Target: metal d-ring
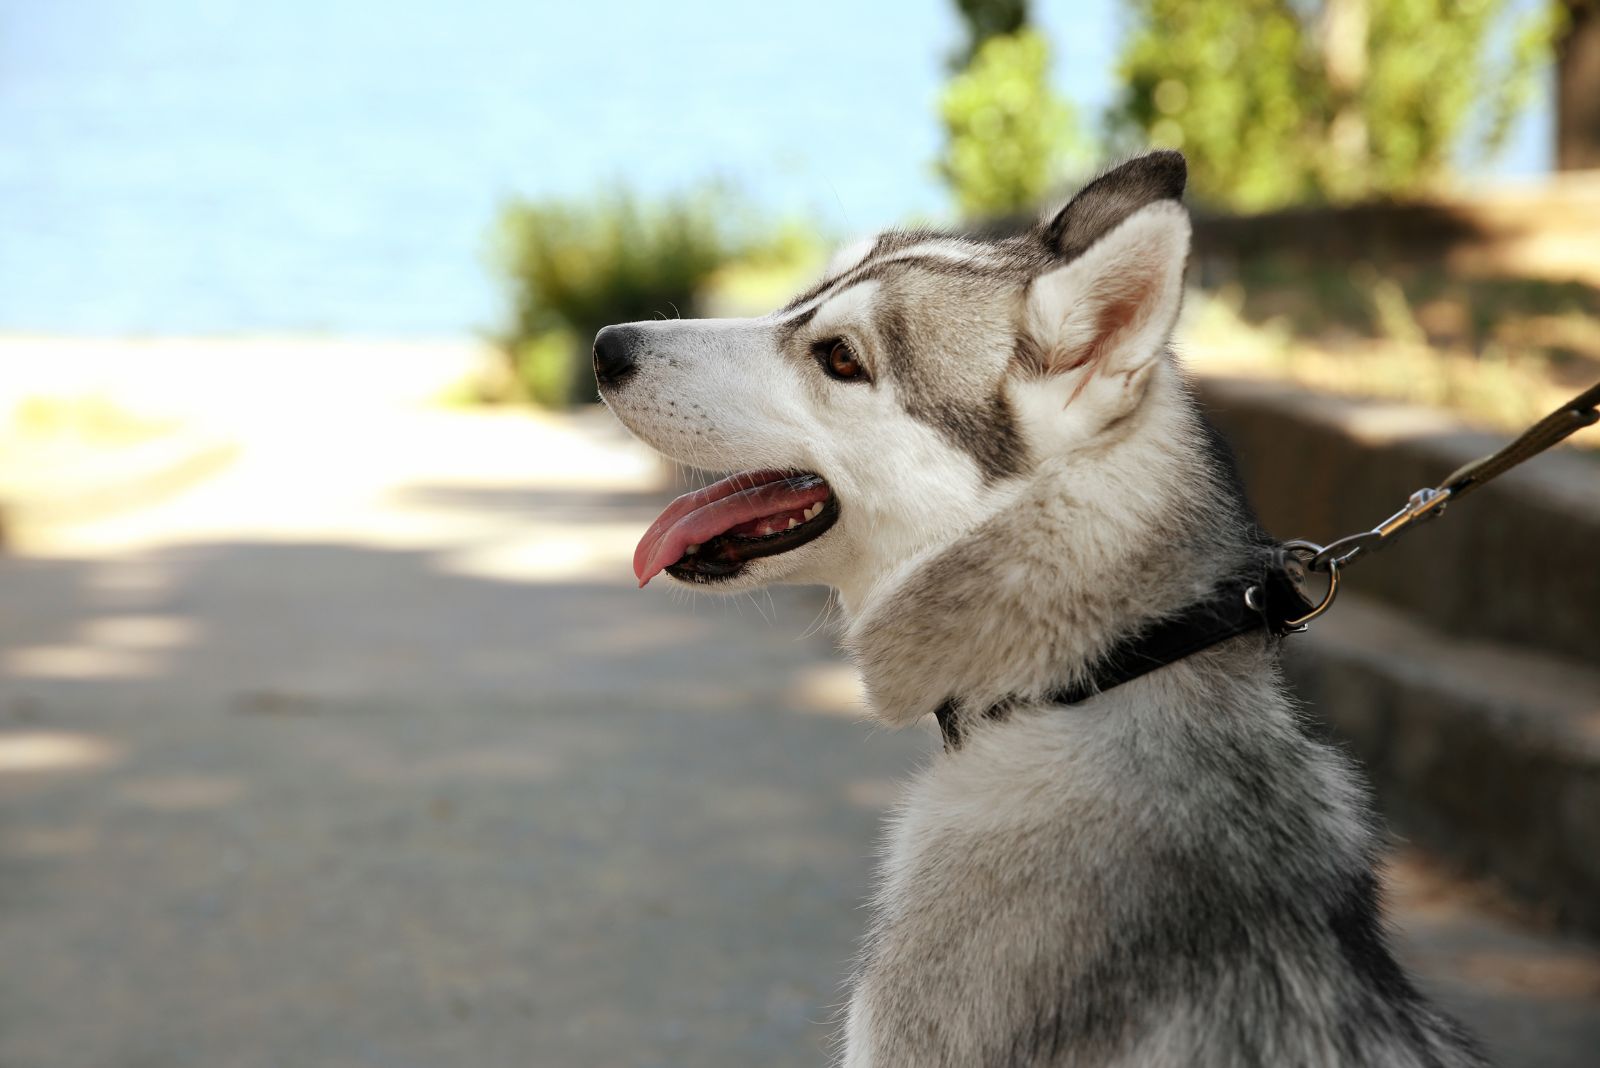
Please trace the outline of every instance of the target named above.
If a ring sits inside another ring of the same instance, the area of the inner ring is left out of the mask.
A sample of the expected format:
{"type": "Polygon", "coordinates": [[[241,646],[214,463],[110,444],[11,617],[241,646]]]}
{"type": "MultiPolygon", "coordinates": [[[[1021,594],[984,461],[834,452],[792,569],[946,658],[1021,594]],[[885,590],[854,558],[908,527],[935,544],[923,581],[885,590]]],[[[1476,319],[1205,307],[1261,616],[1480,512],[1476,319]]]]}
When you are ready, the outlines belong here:
{"type": "Polygon", "coordinates": [[[1324,560],[1330,583],[1328,589],[1321,602],[1306,614],[1297,619],[1286,621],[1284,625],[1288,628],[1298,629],[1321,616],[1331,607],[1339,588],[1340,557],[1325,555],[1326,547],[1300,538],[1283,542],[1283,547],[1291,552],[1298,551],[1310,554],[1307,561],[1324,560]]]}

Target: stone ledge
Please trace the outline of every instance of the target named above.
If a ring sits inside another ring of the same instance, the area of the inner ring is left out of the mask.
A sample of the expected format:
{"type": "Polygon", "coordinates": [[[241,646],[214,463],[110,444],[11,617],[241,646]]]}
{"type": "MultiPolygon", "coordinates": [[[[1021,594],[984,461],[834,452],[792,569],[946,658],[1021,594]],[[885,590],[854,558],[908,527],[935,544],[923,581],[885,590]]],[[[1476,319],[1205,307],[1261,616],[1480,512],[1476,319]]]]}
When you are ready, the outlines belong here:
{"type": "Polygon", "coordinates": [[[1502,884],[1514,896],[1570,926],[1600,935],[1600,744],[1600,671],[1556,658],[1491,643],[1450,639],[1375,601],[1343,593],[1336,609],[1314,624],[1308,634],[1288,639],[1286,673],[1304,700],[1364,764],[1383,807],[1403,833],[1502,884]]]}

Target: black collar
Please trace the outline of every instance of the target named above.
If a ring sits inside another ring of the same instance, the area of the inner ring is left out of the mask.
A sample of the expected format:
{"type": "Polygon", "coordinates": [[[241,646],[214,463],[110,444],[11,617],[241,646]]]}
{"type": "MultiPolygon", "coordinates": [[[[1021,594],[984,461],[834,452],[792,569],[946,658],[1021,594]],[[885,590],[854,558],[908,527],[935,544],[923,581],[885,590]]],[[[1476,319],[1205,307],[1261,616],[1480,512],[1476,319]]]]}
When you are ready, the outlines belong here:
{"type": "MultiPolygon", "coordinates": [[[[1046,692],[1041,699],[1047,703],[1074,705],[1234,637],[1259,630],[1275,638],[1299,629],[1297,622],[1314,608],[1303,592],[1304,567],[1298,559],[1280,546],[1268,549],[1251,569],[1218,585],[1208,597],[1132,633],[1109,647],[1081,681],[1046,692]]],[[[959,748],[963,733],[959,703],[951,697],[934,711],[948,750],[959,748]]],[[[983,710],[982,718],[1001,719],[1018,699],[1010,696],[983,710]]]]}

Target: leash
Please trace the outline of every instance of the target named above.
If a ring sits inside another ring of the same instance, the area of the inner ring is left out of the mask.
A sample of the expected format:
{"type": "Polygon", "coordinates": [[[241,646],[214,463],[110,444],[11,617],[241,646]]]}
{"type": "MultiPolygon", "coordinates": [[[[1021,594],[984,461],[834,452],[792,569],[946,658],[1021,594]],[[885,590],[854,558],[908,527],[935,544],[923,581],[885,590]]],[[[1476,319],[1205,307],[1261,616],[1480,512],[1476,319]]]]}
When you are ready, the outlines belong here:
{"type": "Polygon", "coordinates": [[[1318,549],[1308,562],[1313,570],[1325,571],[1336,577],[1340,568],[1391,543],[1401,533],[1424,520],[1440,515],[1449,501],[1459,499],[1507,471],[1550,448],[1577,431],[1600,421],[1600,382],[1596,384],[1539,421],[1501,450],[1460,467],[1436,487],[1421,489],[1412,494],[1405,507],[1369,531],[1348,536],[1318,549]]]}
{"type": "MultiPolygon", "coordinates": [[[[1308,624],[1328,611],[1337,596],[1342,568],[1395,542],[1402,534],[1444,513],[1446,506],[1600,420],[1600,383],[1595,384],[1533,425],[1504,448],[1457,469],[1436,486],[1417,490],[1400,510],[1370,530],[1343,537],[1324,545],[1299,538],[1267,549],[1250,573],[1223,583],[1213,595],[1119,643],[1103,654],[1085,680],[1043,694],[1047,702],[1073,705],[1241,634],[1263,629],[1272,639],[1307,630],[1308,624]],[[1326,573],[1329,585],[1320,598],[1305,595],[1307,572],[1326,573]]],[[[948,749],[958,748],[961,738],[955,702],[949,699],[935,712],[948,749]]],[[[997,719],[1011,703],[1008,698],[983,713],[997,719]]]]}

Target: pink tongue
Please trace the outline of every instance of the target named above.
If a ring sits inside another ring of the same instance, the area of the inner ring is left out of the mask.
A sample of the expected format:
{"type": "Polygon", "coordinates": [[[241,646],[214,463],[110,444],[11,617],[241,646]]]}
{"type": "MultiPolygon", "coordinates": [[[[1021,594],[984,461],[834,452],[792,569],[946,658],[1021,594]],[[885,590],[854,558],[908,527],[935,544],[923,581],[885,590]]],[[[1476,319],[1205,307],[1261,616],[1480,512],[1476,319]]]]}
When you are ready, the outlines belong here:
{"type": "Polygon", "coordinates": [[[814,476],[788,476],[780,472],[742,472],[705,488],[679,497],[653,522],[640,541],[634,555],[634,571],[641,587],[665,568],[680,560],[689,546],[701,544],[740,525],[772,515],[807,508],[830,497],[828,485],[814,476]]]}

